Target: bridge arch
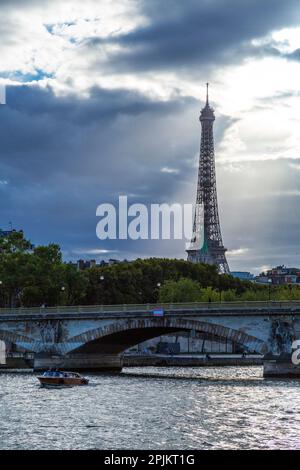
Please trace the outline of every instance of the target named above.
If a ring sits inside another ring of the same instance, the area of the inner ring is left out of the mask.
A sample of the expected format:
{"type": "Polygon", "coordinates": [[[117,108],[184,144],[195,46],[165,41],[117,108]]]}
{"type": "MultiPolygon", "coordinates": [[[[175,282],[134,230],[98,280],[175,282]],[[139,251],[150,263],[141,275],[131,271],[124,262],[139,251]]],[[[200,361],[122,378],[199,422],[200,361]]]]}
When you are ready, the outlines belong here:
{"type": "Polygon", "coordinates": [[[267,350],[267,346],[265,342],[240,330],[237,330],[217,324],[197,320],[174,317],[154,317],[152,318],[129,319],[112,322],[104,326],[87,331],[68,339],[65,345],[65,349],[67,353],[98,353],[119,354],[129,348],[149,339],[170,333],[181,331],[187,331],[194,330],[203,334],[212,335],[217,339],[231,341],[242,345],[249,350],[264,354],[267,350]]]}
{"type": "Polygon", "coordinates": [[[32,352],[36,352],[37,346],[35,341],[29,337],[5,330],[0,329],[0,340],[11,343],[15,344],[17,346],[21,347],[27,351],[32,352]]]}

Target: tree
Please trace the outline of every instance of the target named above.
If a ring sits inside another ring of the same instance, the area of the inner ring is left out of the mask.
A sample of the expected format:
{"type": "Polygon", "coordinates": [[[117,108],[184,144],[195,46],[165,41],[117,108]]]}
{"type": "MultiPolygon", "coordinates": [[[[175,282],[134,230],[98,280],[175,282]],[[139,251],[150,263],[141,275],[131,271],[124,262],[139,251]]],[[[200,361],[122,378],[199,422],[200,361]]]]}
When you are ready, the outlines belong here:
{"type": "Polygon", "coordinates": [[[0,237],[0,269],[1,293],[0,298],[1,306],[8,306],[12,307],[21,306],[39,306],[43,304],[49,305],[66,304],[68,303],[73,304],[78,303],[85,298],[87,280],[83,273],[77,271],[73,266],[64,264],[59,246],[55,244],[51,244],[44,246],[33,247],[30,241],[25,239],[22,232],[13,232],[4,237],[0,237]]]}
{"type": "Polygon", "coordinates": [[[178,281],[168,280],[164,283],[160,289],[159,296],[159,301],[163,303],[193,302],[199,301],[200,297],[200,287],[198,282],[187,278],[183,278],[178,281]]]}
{"type": "MultiPolygon", "coordinates": [[[[23,233],[15,231],[6,236],[0,236],[0,306],[40,306],[44,304],[50,306],[84,304],[106,304],[174,302],[253,300],[268,300],[268,286],[262,286],[249,282],[242,281],[231,276],[218,274],[216,266],[193,263],[182,260],[160,258],[140,259],[130,262],[125,261],[114,265],[95,266],[84,271],[78,271],[74,265],[63,263],[60,247],[55,244],[34,247],[29,240],[25,239],[23,233]]],[[[288,288],[284,286],[277,287],[272,286],[272,300],[283,300],[300,299],[300,290],[297,286],[288,288]]]]}
{"type": "Polygon", "coordinates": [[[73,265],[69,264],[60,264],[58,270],[60,273],[60,278],[62,283],[61,287],[65,287],[64,293],[65,299],[64,297],[61,304],[74,305],[79,305],[85,301],[86,296],[86,292],[88,284],[88,279],[84,272],[78,271],[73,265]]]}
{"type": "Polygon", "coordinates": [[[28,267],[33,246],[29,241],[25,239],[22,231],[12,231],[9,235],[0,237],[0,268],[1,294],[2,305],[16,306],[26,282],[26,275],[32,275],[28,271],[28,267]]]}
{"type": "Polygon", "coordinates": [[[218,302],[220,299],[220,293],[211,286],[201,289],[201,292],[199,297],[199,301],[204,302],[218,302]]]}

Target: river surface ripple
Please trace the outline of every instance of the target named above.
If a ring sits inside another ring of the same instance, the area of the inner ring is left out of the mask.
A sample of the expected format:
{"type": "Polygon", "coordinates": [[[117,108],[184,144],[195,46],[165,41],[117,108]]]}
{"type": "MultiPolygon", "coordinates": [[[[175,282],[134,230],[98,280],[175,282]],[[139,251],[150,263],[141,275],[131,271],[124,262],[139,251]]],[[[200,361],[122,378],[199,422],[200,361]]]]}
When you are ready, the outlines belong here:
{"type": "Polygon", "coordinates": [[[34,373],[0,372],[0,449],[300,449],[300,380],[284,380],[262,379],[262,367],[190,368],[148,368],[127,368],[119,375],[86,375],[90,380],[90,386],[50,390],[40,388],[34,373]]]}

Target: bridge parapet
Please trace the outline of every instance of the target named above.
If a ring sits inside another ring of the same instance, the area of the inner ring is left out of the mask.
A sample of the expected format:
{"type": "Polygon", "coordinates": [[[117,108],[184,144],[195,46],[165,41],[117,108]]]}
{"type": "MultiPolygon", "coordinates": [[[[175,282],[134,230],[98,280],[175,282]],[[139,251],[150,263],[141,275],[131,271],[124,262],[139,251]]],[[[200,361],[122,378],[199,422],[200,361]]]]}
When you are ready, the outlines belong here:
{"type": "Polygon", "coordinates": [[[223,313],[248,312],[252,311],[258,313],[262,311],[271,313],[276,312],[300,313],[300,301],[244,301],[242,302],[202,302],[180,303],[144,304],[131,304],[113,305],[71,306],[12,308],[0,308],[0,317],[4,315],[46,315],[61,314],[65,315],[72,314],[86,314],[101,313],[105,314],[136,313],[152,313],[159,308],[165,313],[189,313],[194,312],[201,313],[202,310],[205,314],[209,311],[212,314],[223,313]]]}

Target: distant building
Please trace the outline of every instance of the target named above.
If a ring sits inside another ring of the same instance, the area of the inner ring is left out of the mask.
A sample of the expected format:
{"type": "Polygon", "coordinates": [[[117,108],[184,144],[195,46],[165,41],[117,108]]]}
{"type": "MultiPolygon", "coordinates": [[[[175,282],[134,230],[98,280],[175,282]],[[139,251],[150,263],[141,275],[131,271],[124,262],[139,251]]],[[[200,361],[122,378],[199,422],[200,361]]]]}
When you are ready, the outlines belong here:
{"type": "Polygon", "coordinates": [[[120,263],[122,261],[115,259],[109,259],[108,264],[111,265],[120,263]]]}
{"type": "Polygon", "coordinates": [[[81,259],[77,261],[77,269],[79,270],[83,270],[91,268],[96,266],[96,261],[95,259],[89,260],[85,260],[81,259]]]}
{"type": "Polygon", "coordinates": [[[300,280],[299,276],[295,275],[288,275],[284,277],[285,284],[296,284],[300,282],[300,280]]]}
{"type": "Polygon", "coordinates": [[[229,273],[232,275],[232,276],[241,280],[248,281],[254,281],[255,277],[252,273],[248,272],[238,271],[234,272],[229,273]]]}
{"type": "Polygon", "coordinates": [[[255,282],[261,284],[267,284],[265,285],[269,284],[269,278],[266,276],[262,275],[255,277],[255,282]]]}
{"type": "Polygon", "coordinates": [[[12,230],[4,230],[0,229],[0,237],[3,238],[7,237],[14,231],[12,230]]]}
{"type": "Polygon", "coordinates": [[[289,268],[282,265],[271,269],[256,278],[256,282],[266,284],[281,285],[296,284],[300,284],[300,268],[289,268]]]}
{"type": "MultiPolygon", "coordinates": [[[[1,229],[0,229],[0,237],[3,238],[7,237],[13,233],[18,231],[16,229],[5,230],[1,229]]],[[[23,230],[21,230],[18,232],[23,233],[23,230]]]]}
{"type": "Polygon", "coordinates": [[[93,267],[102,267],[117,264],[121,262],[120,260],[114,259],[109,259],[108,261],[102,260],[101,261],[97,263],[95,259],[88,260],[80,259],[76,262],[70,262],[68,263],[76,268],[81,271],[84,270],[89,269],[93,267]]]}

